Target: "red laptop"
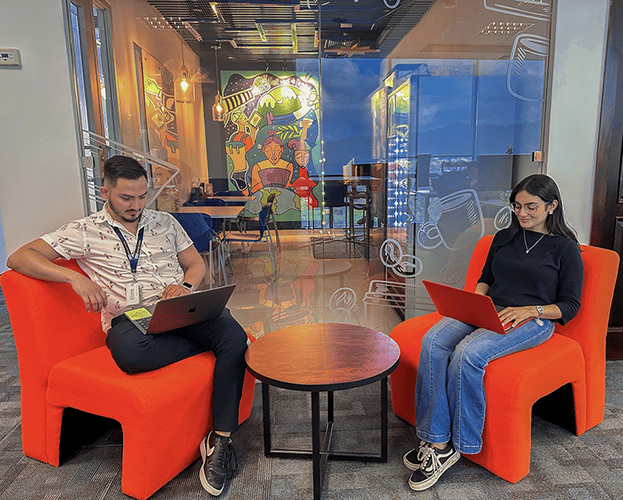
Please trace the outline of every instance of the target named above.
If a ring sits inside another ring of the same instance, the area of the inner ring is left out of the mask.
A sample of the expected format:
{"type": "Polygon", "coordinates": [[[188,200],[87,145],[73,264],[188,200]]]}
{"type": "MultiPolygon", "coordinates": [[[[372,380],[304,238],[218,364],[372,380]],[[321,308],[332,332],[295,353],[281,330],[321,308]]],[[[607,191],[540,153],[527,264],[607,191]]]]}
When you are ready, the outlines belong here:
{"type": "Polygon", "coordinates": [[[505,328],[500,319],[497,311],[492,299],[488,296],[441,284],[425,280],[421,281],[426,288],[438,312],[443,315],[480,328],[484,328],[501,334],[505,334],[521,325],[511,326],[505,328]]]}

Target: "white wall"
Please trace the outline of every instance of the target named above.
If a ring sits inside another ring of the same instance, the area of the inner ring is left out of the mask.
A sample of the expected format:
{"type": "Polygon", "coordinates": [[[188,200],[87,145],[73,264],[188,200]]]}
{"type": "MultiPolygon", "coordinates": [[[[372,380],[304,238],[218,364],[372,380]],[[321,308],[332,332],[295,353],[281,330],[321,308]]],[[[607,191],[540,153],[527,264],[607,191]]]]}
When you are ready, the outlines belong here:
{"type": "Polygon", "coordinates": [[[26,1],[0,0],[0,45],[4,48],[18,48],[21,53],[22,64],[20,68],[0,67],[0,205],[1,224],[8,253],[31,240],[71,219],[84,215],[82,199],[77,140],[74,118],[62,6],[62,0],[30,0],[26,1]]]}
{"type": "Polygon", "coordinates": [[[4,272],[7,269],[5,263],[7,258],[6,247],[4,239],[4,234],[2,224],[2,215],[0,209],[0,273],[4,272]]]}
{"type": "Polygon", "coordinates": [[[590,222],[602,87],[609,0],[558,0],[553,67],[551,114],[546,164],[546,172],[556,179],[561,190],[567,219],[577,232],[581,243],[589,243],[590,222]]]}

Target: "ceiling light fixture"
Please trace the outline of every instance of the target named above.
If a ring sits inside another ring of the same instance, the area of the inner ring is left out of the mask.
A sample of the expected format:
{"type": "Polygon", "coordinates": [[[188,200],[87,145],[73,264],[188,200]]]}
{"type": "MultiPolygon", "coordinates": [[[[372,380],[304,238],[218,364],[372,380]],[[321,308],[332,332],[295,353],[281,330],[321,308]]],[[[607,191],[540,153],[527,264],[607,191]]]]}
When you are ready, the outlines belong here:
{"type": "Polygon", "coordinates": [[[188,69],[185,65],[184,60],[183,48],[184,44],[183,38],[181,43],[182,47],[182,64],[180,68],[180,77],[175,80],[174,84],[175,100],[179,103],[191,103],[195,101],[195,91],[194,84],[190,78],[188,69]]]}
{"type": "Polygon", "coordinates": [[[512,36],[517,34],[521,32],[534,25],[534,23],[518,22],[492,22],[480,31],[479,34],[484,35],[491,35],[512,36]]]}
{"type": "Polygon", "coordinates": [[[216,2],[210,2],[210,5],[211,9],[217,18],[220,23],[225,23],[225,21],[218,7],[216,2]]]}
{"type": "MultiPolygon", "coordinates": [[[[184,58],[184,39],[180,28],[178,32],[181,39],[181,54],[182,64],[180,68],[180,76],[174,82],[174,95],[176,103],[192,103],[195,99],[195,92],[194,85],[190,78],[188,69],[185,65],[184,58]]],[[[181,20],[181,3],[180,5],[180,10],[178,14],[178,21],[181,20]]]]}
{"type": "Polygon", "coordinates": [[[218,45],[215,45],[215,80],[216,88],[217,92],[215,97],[215,101],[212,107],[212,115],[213,121],[223,122],[225,118],[225,107],[222,101],[220,93],[220,76],[218,66],[218,60],[217,51],[219,47],[218,45]]]}

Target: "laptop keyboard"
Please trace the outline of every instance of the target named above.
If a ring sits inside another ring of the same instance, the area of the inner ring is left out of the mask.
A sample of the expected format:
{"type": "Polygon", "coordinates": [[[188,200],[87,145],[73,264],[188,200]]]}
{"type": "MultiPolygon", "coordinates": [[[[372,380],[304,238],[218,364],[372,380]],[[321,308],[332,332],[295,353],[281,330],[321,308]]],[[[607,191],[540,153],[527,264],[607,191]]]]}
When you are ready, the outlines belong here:
{"type": "Polygon", "coordinates": [[[146,318],[136,319],[134,320],[135,324],[137,324],[141,326],[146,331],[147,331],[149,323],[150,323],[151,317],[144,317],[146,318]]]}

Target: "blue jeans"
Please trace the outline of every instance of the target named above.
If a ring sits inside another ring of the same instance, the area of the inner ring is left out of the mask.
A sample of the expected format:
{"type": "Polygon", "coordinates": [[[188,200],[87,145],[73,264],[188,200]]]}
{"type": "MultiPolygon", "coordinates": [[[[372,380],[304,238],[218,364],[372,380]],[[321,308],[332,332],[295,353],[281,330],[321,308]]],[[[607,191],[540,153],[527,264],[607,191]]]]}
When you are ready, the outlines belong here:
{"type": "Polygon", "coordinates": [[[532,319],[506,335],[502,335],[485,329],[479,329],[450,318],[443,318],[427,332],[423,338],[415,391],[416,419],[416,433],[419,438],[432,443],[444,443],[451,440],[458,451],[468,454],[478,453],[481,449],[486,403],[483,378],[487,364],[497,358],[537,346],[551,337],[555,325],[551,320],[532,319]]]}

